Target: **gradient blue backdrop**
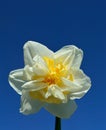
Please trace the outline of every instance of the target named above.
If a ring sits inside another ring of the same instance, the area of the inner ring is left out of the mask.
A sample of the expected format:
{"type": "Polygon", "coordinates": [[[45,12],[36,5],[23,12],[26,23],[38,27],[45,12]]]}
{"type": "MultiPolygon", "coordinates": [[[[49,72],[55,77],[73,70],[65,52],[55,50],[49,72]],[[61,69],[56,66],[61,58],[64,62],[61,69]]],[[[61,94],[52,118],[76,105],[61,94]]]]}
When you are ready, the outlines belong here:
{"type": "Polygon", "coordinates": [[[105,57],[106,45],[106,28],[105,24],[106,20],[105,13],[106,2],[102,0],[39,0],[1,0],[0,3],[0,130],[54,130],[54,117],[49,113],[43,109],[38,113],[34,115],[25,116],[19,113],[20,101],[20,96],[12,89],[8,83],[8,75],[10,71],[19,68],[23,68],[24,64],[23,59],[23,46],[26,41],[31,40],[37,41],[42,43],[47,46],[54,51],[58,50],[63,46],[69,44],[74,44],[80,48],[84,51],[84,57],[83,62],[81,67],[85,72],[85,73],[91,77],[92,81],[92,87],[88,93],[81,100],[77,100],[78,108],[77,110],[71,118],[66,120],[62,120],[62,130],[106,130],[106,123],[105,125],[106,117],[106,110],[105,112],[106,105],[105,98],[106,88],[104,79],[104,75],[106,72],[105,66],[106,64],[105,57]]]}

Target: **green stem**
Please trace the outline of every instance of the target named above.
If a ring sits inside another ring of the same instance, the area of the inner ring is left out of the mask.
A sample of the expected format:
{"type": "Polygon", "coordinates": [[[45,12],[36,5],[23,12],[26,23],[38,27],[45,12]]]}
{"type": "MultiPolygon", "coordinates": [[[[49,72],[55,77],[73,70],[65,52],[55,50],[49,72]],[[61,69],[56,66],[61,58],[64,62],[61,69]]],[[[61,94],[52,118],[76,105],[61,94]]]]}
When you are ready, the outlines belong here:
{"type": "Polygon", "coordinates": [[[55,117],[55,130],[61,130],[61,119],[59,117],[55,117]]]}

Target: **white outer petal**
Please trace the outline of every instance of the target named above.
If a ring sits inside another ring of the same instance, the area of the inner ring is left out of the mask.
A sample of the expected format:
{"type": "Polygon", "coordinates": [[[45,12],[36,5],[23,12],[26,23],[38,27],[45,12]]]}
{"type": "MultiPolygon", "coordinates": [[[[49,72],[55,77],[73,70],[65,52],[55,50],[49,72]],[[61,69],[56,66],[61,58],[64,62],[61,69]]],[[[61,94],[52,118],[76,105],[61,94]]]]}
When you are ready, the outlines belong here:
{"type": "Polygon", "coordinates": [[[81,92],[72,93],[71,92],[70,97],[71,100],[83,98],[82,97],[87,93],[83,91],[81,92]]]}
{"type": "Polygon", "coordinates": [[[57,62],[62,62],[66,67],[67,65],[68,70],[71,68],[80,68],[81,63],[83,56],[83,51],[75,46],[73,45],[67,45],[69,46],[65,46],[56,52],[55,53],[55,58],[57,62]]]}
{"type": "Polygon", "coordinates": [[[71,100],[66,103],[57,104],[53,104],[49,103],[44,105],[44,108],[55,116],[62,118],[69,118],[75,111],[77,107],[76,103],[72,100],[71,100]]]}
{"type": "Polygon", "coordinates": [[[41,101],[32,99],[31,97],[30,99],[29,93],[25,91],[22,92],[21,101],[21,105],[20,112],[26,115],[35,113],[39,111],[43,105],[43,103],[41,101]]]}
{"type": "Polygon", "coordinates": [[[33,68],[33,71],[35,75],[43,76],[47,74],[48,72],[48,70],[47,66],[42,58],[38,55],[37,55],[32,59],[34,60],[34,64],[32,68],[33,68]]]}
{"type": "Polygon", "coordinates": [[[53,53],[52,51],[45,46],[37,42],[31,41],[27,41],[29,42],[26,42],[23,48],[24,48],[24,57],[25,65],[33,65],[33,58],[37,55],[42,56],[40,57],[45,56],[52,57],[53,53]]]}
{"type": "Polygon", "coordinates": [[[82,86],[79,85],[74,82],[71,81],[65,78],[62,78],[62,81],[65,86],[62,90],[71,92],[71,93],[80,91],[81,88],[82,90],[82,86]]]}
{"type": "Polygon", "coordinates": [[[24,90],[31,91],[37,91],[47,87],[48,85],[45,83],[41,82],[42,80],[41,78],[41,81],[39,80],[30,81],[25,83],[22,87],[24,90]]]}
{"type": "Polygon", "coordinates": [[[91,81],[89,77],[80,69],[81,70],[75,70],[73,71],[75,82],[80,85],[83,86],[82,91],[85,91],[86,92],[90,89],[91,85],[91,81]]]}
{"type": "Polygon", "coordinates": [[[90,78],[86,75],[84,73],[82,70],[75,70],[75,68],[72,72],[74,79],[74,81],[71,81],[67,79],[63,78],[62,79],[65,86],[63,89],[63,91],[69,91],[70,93],[70,99],[79,99],[83,97],[87,92],[90,88],[91,86],[91,82],[90,78]]]}
{"type": "Polygon", "coordinates": [[[33,73],[33,68],[28,65],[26,65],[23,70],[23,74],[26,80],[28,80],[28,81],[32,79],[33,73]]]}
{"type": "Polygon", "coordinates": [[[11,86],[17,93],[21,95],[22,93],[22,85],[26,82],[23,76],[23,69],[19,69],[17,70],[11,71],[9,75],[9,82],[11,86]]]}

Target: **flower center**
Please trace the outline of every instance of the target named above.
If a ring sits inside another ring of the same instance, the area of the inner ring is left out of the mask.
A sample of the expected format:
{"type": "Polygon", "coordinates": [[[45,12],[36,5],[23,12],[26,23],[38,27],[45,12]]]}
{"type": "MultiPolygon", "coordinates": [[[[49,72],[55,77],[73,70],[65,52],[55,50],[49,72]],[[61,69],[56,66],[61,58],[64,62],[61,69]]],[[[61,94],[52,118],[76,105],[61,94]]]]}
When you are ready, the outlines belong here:
{"type": "MultiPolygon", "coordinates": [[[[43,77],[43,81],[41,81],[47,84],[48,84],[46,88],[36,91],[31,91],[29,92],[30,96],[34,99],[38,99],[42,101],[50,103],[54,103],[58,104],[62,102],[63,101],[59,99],[52,95],[46,98],[45,97],[46,94],[48,90],[48,86],[49,87],[54,84],[58,85],[60,88],[63,84],[61,80],[62,77],[64,77],[72,81],[74,80],[73,76],[72,74],[68,74],[67,67],[62,64],[62,62],[58,63],[54,60],[50,58],[46,57],[43,58],[46,64],[48,69],[48,72],[45,76],[41,76],[43,77]]],[[[42,77],[37,76],[33,76],[32,78],[33,80],[41,78],[42,77]]],[[[70,92],[64,92],[65,96],[66,95],[70,92]]]]}
{"type": "Polygon", "coordinates": [[[55,84],[59,84],[61,80],[61,78],[63,75],[64,77],[66,73],[66,69],[65,65],[64,67],[62,63],[58,63],[56,64],[53,59],[47,58],[49,57],[44,57],[44,59],[46,63],[49,70],[49,72],[47,76],[45,76],[44,81],[44,82],[50,84],[48,85],[55,84]]]}

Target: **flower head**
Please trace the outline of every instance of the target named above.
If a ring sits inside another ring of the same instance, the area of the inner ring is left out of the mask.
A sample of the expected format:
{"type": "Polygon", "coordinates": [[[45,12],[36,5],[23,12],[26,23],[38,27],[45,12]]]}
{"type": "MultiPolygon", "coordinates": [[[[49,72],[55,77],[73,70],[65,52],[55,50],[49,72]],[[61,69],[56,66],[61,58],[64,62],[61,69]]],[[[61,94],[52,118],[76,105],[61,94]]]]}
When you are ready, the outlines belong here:
{"type": "Polygon", "coordinates": [[[24,55],[25,67],[22,69],[15,70],[9,73],[9,81],[10,85],[14,88],[17,93],[21,95],[21,106],[20,111],[24,114],[31,114],[36,112],[42,107],[43,107],[56,116],[63,118],[67,118],[68,117],[74,112],[76,108],[76,104],[74,100],[75,99],[79,99],[85,95],[85,94],[89,89],[91,85],[91,83],[90,78],[86,76],[82,70],[80,68],[81,63],[83,55],[83,54],[82,50],[77,48],[77,47],[72,45],[66,46],[62,48],[56,52],[54,52],[50,50],[45,46],[39,43],[31,41],[28,41],[24,46],[24,55]]]}

